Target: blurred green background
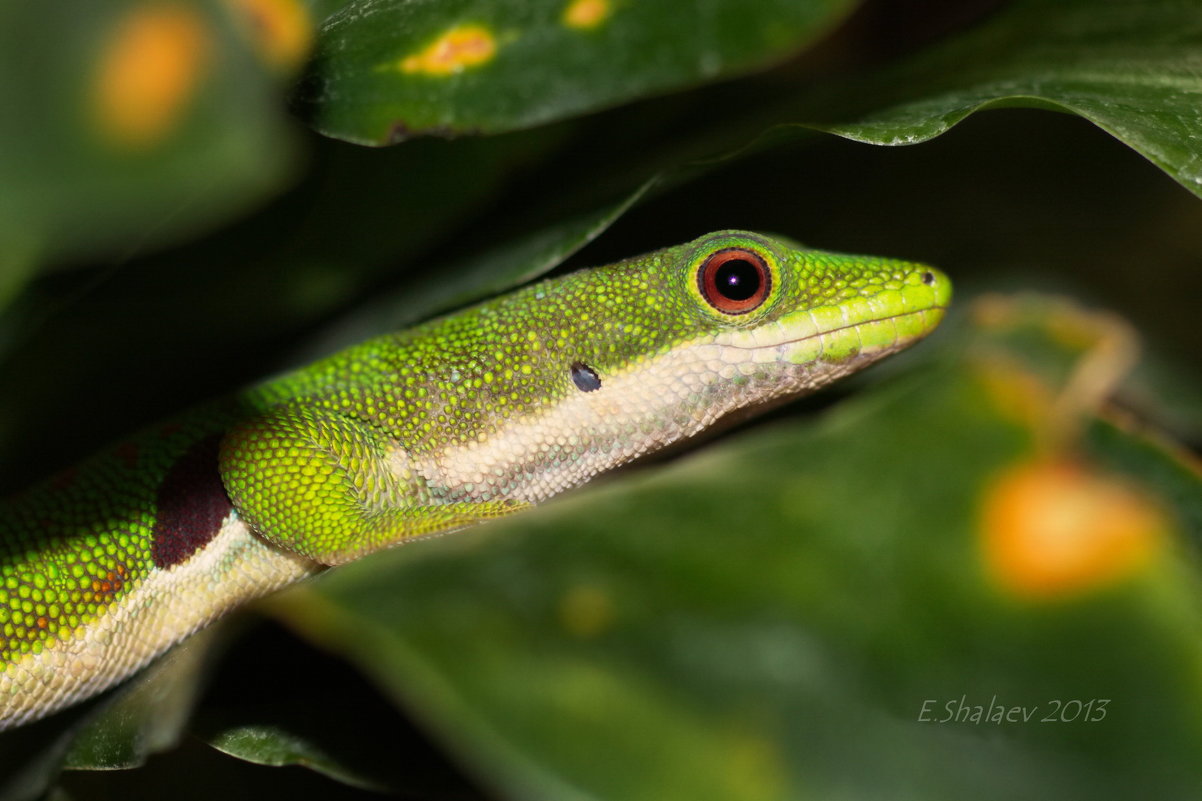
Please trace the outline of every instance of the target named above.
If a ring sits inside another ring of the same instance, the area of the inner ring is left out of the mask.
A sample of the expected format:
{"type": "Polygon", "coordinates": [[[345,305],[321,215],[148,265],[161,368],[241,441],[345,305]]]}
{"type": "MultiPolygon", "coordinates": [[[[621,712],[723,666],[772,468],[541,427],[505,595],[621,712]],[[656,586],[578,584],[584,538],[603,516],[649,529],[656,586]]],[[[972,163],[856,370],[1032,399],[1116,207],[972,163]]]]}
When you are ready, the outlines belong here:
{"type": "Polygon", "coordinates": [[[812,1],[360,0],[72,0],[0,8],[0,101],[0,200],[0,491],[17,490],[145,423],[296,363],[553,271],[600,264],[730,226],[781,233],[825,249],[904,257],[940,265],[957,283],[956,310],[930,342],[848,384],[508,522],[370,558],[284,594],[134,683],[128,693],[0,737],[0,793],[8,797],[317,797],[691,799],[1197,796],[1202,790],[1202,611],[1196,547],[1202,523],[1199,477],[1202,260],[1202,77],[1202,2],[1135,0],[812,1]],[[996,708],[1033,712],[1023,722],[988,720],[996,708]]]}

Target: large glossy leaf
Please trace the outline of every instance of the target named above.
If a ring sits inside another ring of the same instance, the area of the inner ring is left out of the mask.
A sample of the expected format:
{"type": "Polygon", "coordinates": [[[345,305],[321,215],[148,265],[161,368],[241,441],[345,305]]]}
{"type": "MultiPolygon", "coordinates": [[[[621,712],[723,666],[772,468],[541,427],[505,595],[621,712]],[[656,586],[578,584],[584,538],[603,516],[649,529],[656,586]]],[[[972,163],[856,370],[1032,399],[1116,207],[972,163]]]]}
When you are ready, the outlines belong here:
{"type": "Polygon", "coordinates": [[[934,137],[979,109],[1004,106],[1023,106],[1061,110],[1083,116],[1139,151],[1195,194],[1202,194],[1202,172],[1197,132],[1202,125],[1202,78],[1195,63],[1202,43],[1202,3],[1187,0],[1017,0],[975,28],[894,67],[866,75],[852,84],[825,84],[804,105],[799,119],[819,123],[819,128],[861,141],[889,145],[913,144],[934,137]]]}
{"type": "Polygon", "coordinates": [[[300,96],[306,113],[321,132],[356,142],[382,144],[425,133],[453,136],[468,133],[491,133],[529,126],[766,65],[793,52],[829,28],[851,6],[849,0],[714,0],[671,3],[639,3],[616,0],[388,0],[380,2],[353,0],[331,15],[320,28],[317,52],[300,96]]]}

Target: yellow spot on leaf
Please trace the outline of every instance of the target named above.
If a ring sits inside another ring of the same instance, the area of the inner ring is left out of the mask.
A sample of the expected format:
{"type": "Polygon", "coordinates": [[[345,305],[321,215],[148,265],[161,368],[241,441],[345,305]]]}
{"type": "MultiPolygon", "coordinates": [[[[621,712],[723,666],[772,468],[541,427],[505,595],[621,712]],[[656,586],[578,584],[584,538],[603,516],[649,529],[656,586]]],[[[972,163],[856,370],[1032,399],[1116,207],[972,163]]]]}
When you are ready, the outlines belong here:
{"type": "Polygon", "coordinates": [[[595,27],[608,18],[611,12],[610,0],[572,0],[565,9],[562,19],[564,24],[569,27],[581,29],[589,29],[595,27]]]}
{"type": "Polygon", "coordinates": [[[1077,463],[1063,460],[1024,463],[999,478],[988,488],[984,504],[982,529],[984,554],[989,570],[1002,588],[1015,595],[1032,599],[1048,599],[1081,593],[1127,578],[1146,564],[1162,542],[1167,523],[1158,507],[1147,496],[1129,484],[1077,463]]]}
{"type": "Polygon", "coordinates": [[[299,67],[309,53],[313,39],[313,25],[306,6],[299,0],[226,0],[236,13],[247,22],[250,33],[259,51],[268,63],[282,70],[290,70],[299,67]]]}
{"type": "Polygon", "coordinates": [[[206,23],[193,8],[177,3],[150,3],[134,8],[118,25],[104,48],[93,84],[92,103],[99,126],[106,136],[118,145],[140,149],[156,145],[176,127],[194,95],[207,62],[211,44],[211,33],[206,23]]]}
{"type": "Polygon", "coordinates": [[[998,358],[980,364],[979,375],[986,393],[993,402],[997,411],[1007,419],[1032,428],[1040,428],[1051,409],[1054,401],[1050,388],[1036,376],[1025,370],[1017,363],[998,358]]]}
{"type": "Polygon", "coordinates": [[[593,638],[609,628],[613,621],[614,613],[611,597],[602,590],[592,585],[578,585],[569,590],[559,602],[559,616],[562,624],[569,633],[579,638],[593,638]]]}
{"type": "Polygon", "coordinates": [[[400,61],[400,69],[407,73],[422,73],[435,76],[445,76],[461,72],[468,68],[476,67],[492,59],[497,49],[495,38],[488,30],[478,25],[464,25],[447,31],[423,50],[400,61]]]}

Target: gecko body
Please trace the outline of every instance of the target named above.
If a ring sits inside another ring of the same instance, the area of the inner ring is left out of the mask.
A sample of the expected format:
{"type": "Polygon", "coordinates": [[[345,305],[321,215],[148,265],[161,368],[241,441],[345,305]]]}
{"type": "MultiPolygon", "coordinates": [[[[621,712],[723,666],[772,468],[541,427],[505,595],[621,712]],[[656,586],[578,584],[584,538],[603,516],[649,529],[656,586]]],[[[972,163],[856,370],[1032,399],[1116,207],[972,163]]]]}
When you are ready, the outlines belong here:
{"type": "Polygon", "coordinates": [[[698,433],[731,414],[804,394],[908,346],[936,327],[950,298],[950,282],[935,269],[907,262],[824,253],[753,233],[726,231],[630,260],[542,282],[402,332],[383,336],[159,424],[0,504],[0,729],[28,722],[111,687],[208,622],[249,601],[327,568],[426,535],[449,531],[523,510],[617,466],[698,433]]]}

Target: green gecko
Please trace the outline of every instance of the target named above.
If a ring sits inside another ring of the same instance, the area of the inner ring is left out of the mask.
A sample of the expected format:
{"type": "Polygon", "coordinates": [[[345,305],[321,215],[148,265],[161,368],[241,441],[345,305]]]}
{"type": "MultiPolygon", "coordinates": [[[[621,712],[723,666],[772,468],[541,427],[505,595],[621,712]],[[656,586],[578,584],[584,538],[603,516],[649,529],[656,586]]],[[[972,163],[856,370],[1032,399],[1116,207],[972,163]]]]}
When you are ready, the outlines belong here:
{"type": "Polygon", "coordinates": [[[729,230],[617,264],[550,279],[400,333],[384,335],[148,429],[0,505],[0,729],[26,723],[107,689],[230,609],[330,567],[424,536],[450,531],[525,509],[621,464],[698,433],[732,413],[814,390],[913,343],[937,326],[951,297],[950,282],[941,272],[916,263],[824,253],[760,235],[729,230]]]}

